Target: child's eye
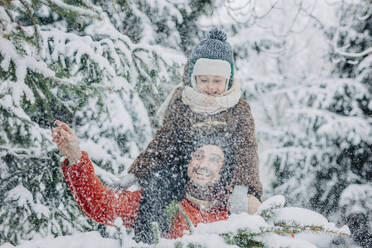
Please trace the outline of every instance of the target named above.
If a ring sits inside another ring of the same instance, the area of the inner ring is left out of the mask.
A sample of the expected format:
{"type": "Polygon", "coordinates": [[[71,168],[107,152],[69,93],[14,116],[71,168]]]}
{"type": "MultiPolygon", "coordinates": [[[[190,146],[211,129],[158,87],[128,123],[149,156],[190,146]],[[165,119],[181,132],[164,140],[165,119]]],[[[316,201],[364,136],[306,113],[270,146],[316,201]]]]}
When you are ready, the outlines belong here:
{"type": "Polygon", "coordinates": [[[201,80],[202,83],[207,83],[207,80],[201,80]]]}

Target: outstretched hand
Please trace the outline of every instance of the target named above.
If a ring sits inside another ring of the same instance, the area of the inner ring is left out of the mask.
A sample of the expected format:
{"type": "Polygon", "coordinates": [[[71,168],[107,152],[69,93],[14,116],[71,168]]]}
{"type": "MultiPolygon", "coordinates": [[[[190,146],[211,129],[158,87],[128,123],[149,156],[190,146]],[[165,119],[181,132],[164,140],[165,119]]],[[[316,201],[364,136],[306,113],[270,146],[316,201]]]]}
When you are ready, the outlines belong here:
{"type": "Polygon", "coordinates": [[[53,142],[57,144],[59,150],[63,155],[67,157],[70,162],[77,161],[81,158],[82,154],[82,153],[79,146],[77,137],[72,129],[65,123],[58,120],[56,120],[55,123],[58,126],[54,128],[53,127],[52,132],[53,142]]]}

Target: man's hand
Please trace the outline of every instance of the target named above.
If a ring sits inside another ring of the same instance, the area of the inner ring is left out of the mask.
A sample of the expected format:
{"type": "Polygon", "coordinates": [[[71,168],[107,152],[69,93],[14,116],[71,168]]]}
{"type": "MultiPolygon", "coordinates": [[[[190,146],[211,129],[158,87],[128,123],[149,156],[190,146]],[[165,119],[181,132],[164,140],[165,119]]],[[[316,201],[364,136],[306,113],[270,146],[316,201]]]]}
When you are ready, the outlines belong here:
{"type": "Polygon", "coordinates": [[[252,215],[256,213],[258,209],[261,204],[261,202],[254,196],[250,194],[248,194],[248,214],[252,215]]]}
{"type": "Polygon", "coordinates": [[[73,130],[65,123],[58,120],[56,120],[55,123],[58,127],[53,128],[52,131],[53,143],[54,141],[57,145],[59,150],[63,155],[67,157],[70,162],[78,161],[81,157],[82,153],[79,147],[78,140],[73,130]]]}

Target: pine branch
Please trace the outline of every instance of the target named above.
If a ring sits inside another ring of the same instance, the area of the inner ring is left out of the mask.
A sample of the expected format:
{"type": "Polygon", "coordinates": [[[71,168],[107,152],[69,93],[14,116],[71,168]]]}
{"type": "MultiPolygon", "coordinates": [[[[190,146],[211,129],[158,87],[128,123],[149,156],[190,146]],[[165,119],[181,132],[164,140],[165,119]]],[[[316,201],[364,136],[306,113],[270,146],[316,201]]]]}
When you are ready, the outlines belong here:
{"type": "Polygon", "coordinates": [[[11,0],[0,0],[0,6],[4,6],[9,7],[11,4],[11,0]]]}
{"type": "Polygon", "coordinates": [[[272,212],[272,210],[282,208],[283,206],[279,204],[277,205],[272,206],[268,209],[262,210],[260,214],[259,215],[263,217],[265,220],[271,217],[273,217],[271,216],[275,213],[272,212]]]}
{"type": "Polygon", "coordinates": [[[348,236],[348,234],[343,232],[337,232],[328,230],[321,226],[316,226],[306,225],[302,226],[298,225],[277,224],[273,224],[276,226],[278,226],[283,228],[285,229],[281,231],[284,233],[286,233],[290,234],[296,232],[302,232],[306,231],[319,232],[331,234],[334,234],[342,236],[348,236]]]}
{"type": "Polygon", "coordinates": [[[361,52],[355,53],[343,51],[339,48],[338,47],[334,47],[336,53],[337,53],[343,56],[347,57],[358,58],[366,56],[372,53],[372,47],[368,48],[365,50],[361,52]]]}
{"type": "Polygon", "coordinates": [[[95,19],[101,20],[101,19],[99,15],[96,11],[91,10],[87,10],[79,7],[64,3],[63,1],[57,0],[45,0],[47,1],[42,1],[42,3],[54,10],[62,16],[64,17],[68,17],[74,19],[75,19],[81,16],[90,18],[95,19]]]}
{"type": "Polygon", "coordinates": [[[37,50],[38,55],[40,52],[40,37],[39,30],[37,25],[37,21],[34,17],[34,15],[30,8],[24,1],[25,0],[19,0],[25,8],[27,12],[28,16],[29,16],[34,28],[34,33],[35,43],[37,50]]]}
{"type": "Polygon", "coordinates": [[[224,233],[218,234],[229,244],[236,245],[240,247],[264,247],[265,243],[261,241],[258,237],[265,235],[263,234],[274,233],[281,235],[290,236],[294,238],[296,233],[305,232],[309,231],[314,232],[333,234],[343,236],[347,236],[349,234],[341,231],[339,232],[328,230],[321,226],[314,226],[308,225],[302,226],[298,225],[274,224],[274,227],[264,228],[261,229],[261,232],[251,232],[246,229],[240,229],[235,233],[224,233]]]}

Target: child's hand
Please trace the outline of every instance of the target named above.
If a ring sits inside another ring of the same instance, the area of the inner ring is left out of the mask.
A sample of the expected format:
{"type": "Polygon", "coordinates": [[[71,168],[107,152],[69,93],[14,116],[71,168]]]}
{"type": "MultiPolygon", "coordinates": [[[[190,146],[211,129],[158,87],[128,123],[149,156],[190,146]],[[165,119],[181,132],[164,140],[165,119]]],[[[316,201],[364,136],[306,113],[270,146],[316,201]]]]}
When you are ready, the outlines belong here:
{"type": "Polygon", "coordinates": [[[252,215],[256,213],[258,209],[261,204],[261,203],[255,196],[248,194],[248,214],[252,215]]]}
{"type": "Polygon", "coordinates": [[[57,144],[59,150],[63,155],[67,157],[70,163],[77,161],[81,158],[82,154],[82,153],[79,147],[78,140],[73,130],[65,123],[58,120],[56,120],[55,123],[58,127],[53,128],[52,131],[53,142],[57,144]]]}

